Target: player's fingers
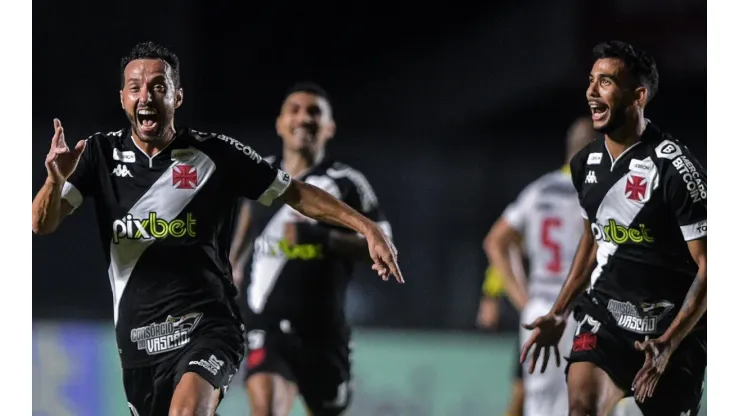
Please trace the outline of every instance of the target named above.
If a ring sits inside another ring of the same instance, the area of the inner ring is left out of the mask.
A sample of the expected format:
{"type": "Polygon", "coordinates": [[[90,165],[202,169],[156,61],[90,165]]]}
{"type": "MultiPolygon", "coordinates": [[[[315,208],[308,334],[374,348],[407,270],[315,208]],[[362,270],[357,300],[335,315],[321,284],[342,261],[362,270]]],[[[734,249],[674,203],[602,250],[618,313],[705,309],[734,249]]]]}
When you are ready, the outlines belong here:
{"type": "Polygon", "coordinates": [[[391,259],[388,263],[390,267],[390,271],[396,279],[398,283],[405,283],[404,280],[403,276],[397,263],[395,259],[391,259]]]}
{"type": "Polygon", "coordinates": [[[544,352],[543,359],[541,367],[541,373],[545,372],[549,361],[550,355],[550,347],[548,346],[544,348],[544,352]]]}
{"type": "Polygon", "coordinates": [[[81,155],[84,151],[86,147],[86,140],[79,140],[74,149],[75,154],[77,155],[81,155]]]}
{"type": "Polygon", "coordinates": [[[542,349],[542,345],[537,344],[533,352],[532,357],[530,364],[529,371],[530,374],[533,374],[535,370],[537,361],[538,361],[542,349]]]}
{"type": "Polygon", "coordinates": [[[529,352],[532,347],[534,343],[535,338],[535,334],[531,334],[533,335],[527,340],[522,348],[520,355],[520,364],[524,364],[524,363],[526,359],[529,354],[529,352]]]}
{"type": "Polygon", "coordinates": [[[656,373],[651,379],[648,384],[647,388],[647,392],[646,394],[647,398],[648,398],[652,397],[654,393],[657,386],[657,384],[660,378],[660,375],[656,373]]]}
{"type": "Polygon", "coordinates": [[[558,367],[560,367],[561,363],[561,358],[558,345],[555,345],[554,347],[554,351],[556,363],[557,368],[558,367]]]}
{"type": "Polygon", "coordinates": [[[537,318],[536,320],[529,324],[522,324],[522,327],[525,329],[529,330],[533,330],[538,327],[541,321],[541,318],[537,318]]]}

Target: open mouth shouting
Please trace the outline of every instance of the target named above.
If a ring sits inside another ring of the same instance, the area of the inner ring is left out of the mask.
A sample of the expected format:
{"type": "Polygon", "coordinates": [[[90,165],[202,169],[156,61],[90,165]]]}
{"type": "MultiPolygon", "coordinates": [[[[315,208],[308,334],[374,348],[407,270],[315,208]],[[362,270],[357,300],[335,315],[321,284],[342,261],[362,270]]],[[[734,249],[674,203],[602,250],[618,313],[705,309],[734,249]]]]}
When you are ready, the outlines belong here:
{"type": "Polygon", "coordinates": [[[593,101],[589,101],[589,105],[591,112],[592,116],[592,120],[595,122],[603,121],[607,118],[609,111],[609,107],[601,102],[593,101]]]}
{"type": "Polygon", "coordinates": [[[156,133],[158,129],[158,114],[156,110],[151,108],[146,108],[144,109],[138,109],[136,113],[136,119],[140,129],[142,132],[148,135],[152,135],[156,133]]]}

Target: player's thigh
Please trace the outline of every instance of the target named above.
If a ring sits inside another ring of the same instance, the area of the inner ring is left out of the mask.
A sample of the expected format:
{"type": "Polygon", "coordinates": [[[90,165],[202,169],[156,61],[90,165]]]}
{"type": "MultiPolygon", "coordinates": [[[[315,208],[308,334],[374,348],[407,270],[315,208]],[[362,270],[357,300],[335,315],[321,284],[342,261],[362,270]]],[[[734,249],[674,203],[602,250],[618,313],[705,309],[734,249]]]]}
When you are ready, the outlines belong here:
{"type": "Polygon", "coordinates": [[[298,387],[306,408],[311,416],[336,416],[345,414],[351,403],[353,395],[351,380],[351,371],[349,357],[349,347],[345,345],[335,345],[330,347],[318,346],[312,346],[304,349],[305,358],[297,375],[298,387]]]}
{"type": "Polygon", "coordinates": [[[256,329],[250,329],[247,334],[247,353],[245,361],[245,385],[253,415],[257,416],[262,415],[287,415],[291,410],[298,392],[295,374],[296,359],[301,356],[297,341],[290,335],[279,332],[256,329]]]}
{"type": "Polygon", "coordinates": [[[624,396],[625,392],[617,386],[606,372],[594,363],[585,361],[570,363],[568,370],[568,377],[567,381],[569,410],[569,416],[607,416],[615,406],[624,396]]]}
{"type": "Polygon", "coordinates": [[[159,415],[168,413],[173,391],[171,380],[166,374],[162,374],[161,366],[154,365],[147,367],[128,369],[123,369],[123,381],[128,407],[132,416],[136,416],[159,415]]]}
{"type": "Polygon", "coordinates": [[[170,408],[170,415],[212,415],[226,392],[233,377],[237,371],[237,367],[243,356],[243,339],[240,331],[233,331],[227,328],[221,328],[216,336],[207,335],[194,340],[180,356],[174,369],[174,376],[175,390],[170,408]]]}
{"type": "Polygon", "coordinates": [[[251,412],[251,416],[287,416],[292,409],[298,390],[296,384],[275,373],[260,373],[253,374],[247,378],[246,385],[247,394],[249,399],[251,412]]]}
{"type": "Polygon", "coordinates": [[[186,372],[182,376],[176,386],[169,409],[169,416],[213,416],[220,401],[221,393],[219,389],[215,388],[212,384],[199,374],[194,372],[186,372]]]}
{"type": "Polygon", "coordinates": [[[577,326],[575,331],[566,369],[566,376],[568,392],[569,412],[571,416],[590,415],[606,416],[625,395],[640,364],[639,356],[627,341],[621,338],[619,333],[607,327],[588,315],[578,313],[576,317],[577,326]]]}

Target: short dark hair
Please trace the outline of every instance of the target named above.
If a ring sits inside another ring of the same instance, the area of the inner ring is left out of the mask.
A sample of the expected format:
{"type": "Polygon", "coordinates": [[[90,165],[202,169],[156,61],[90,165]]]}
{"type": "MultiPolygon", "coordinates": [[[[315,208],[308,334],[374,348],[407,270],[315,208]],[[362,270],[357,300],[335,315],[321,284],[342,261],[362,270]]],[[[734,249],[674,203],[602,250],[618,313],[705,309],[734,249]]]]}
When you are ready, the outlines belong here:
{"type": "Polygon", "coordinates": [[[295,93],[302,92],[311,94],[320,97],[324,99],[331,105],[329,97],[327,92],[321,86],[314,82],[308,81],[302,81],[293,85],[286,91],[285,98],[295,93]]]}
{"type": "Polygon", "coordinates": [[[608,41],[596,45],[593,49],[593,55],[594,59],[615,58],[621,60],[632,77],[642,86],[646,87],[648,91],[648,101],[652,99],[656,94],[658,90],[659,76],[655,59],[650,55],[644,51],[622,41],[608,41]]]}
{"type": "Polygon", "coordinates": [[[121,87],[123,87],[125,79],[124,72],[126,67],[131,61],[141,59],[160,59],[167,63],[170,67],[172,72],[175,88],[180,88],[179,59],[176,54],[172,52],[165,47],[149,41],[139,43],[131,50],[129,54],[123,57],[121,61],[121,87]]]}

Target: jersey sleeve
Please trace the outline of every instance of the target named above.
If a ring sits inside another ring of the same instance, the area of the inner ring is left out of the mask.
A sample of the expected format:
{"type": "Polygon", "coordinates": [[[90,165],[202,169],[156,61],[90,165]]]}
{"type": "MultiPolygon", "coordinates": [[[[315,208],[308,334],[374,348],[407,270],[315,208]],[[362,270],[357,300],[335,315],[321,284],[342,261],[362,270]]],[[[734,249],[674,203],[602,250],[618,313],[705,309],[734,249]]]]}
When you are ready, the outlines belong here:
{"type": "Polygon", "coordinates": [[[342,200],[351,207],[376,223],[385,232],[387,236],[392,238],[392,227],[380,205],[376,194],[366,177],[360,172],[349,167],[342,167],[338,169],[330,169],[327,174],[342,182],[341,188],[342,200]]]}
{"type": "Polygon", "coordinates": [[[536,195],[536,184],[534,183],[529,185],[523,190],[520,193],[515,201],[510,203],[503,212],[502,216],[509,225],[520,233],[525,233],[526,218],[531,211],[535,203],[536,195]]]}
{"type": "Polygon", "coordinates": [[[74,171],[67,180],[63,186],[62,193],[62,197],[70,203],[74,210],[78,208],[83,202],[85,198],[92,196],[95,188],[96,160],[96,156],[98,145],[98,138],[91,136],[86,141],[86,146],[74,171]]]}
{"type": "Polygon", "coordinates": [[[658,153],[659,157],[669,159],[664,174],[664,194],[666,202],[677,222],[686,241],[707,237],[707,178],[706,171],[699,161],[693,156],[685,146],[675,144],[678,151],[658,153]]]}
{"type": "Polygon", "coordinates": [[[281,197],[290,184],[292,178],[285,172],[276,168],[251,148],[236,140],[231,139],[229,149],[227,150],[228,176],[227,180],[237,195],[258,202],[263,205],[270,206],[274,200],[281,197]]]}

